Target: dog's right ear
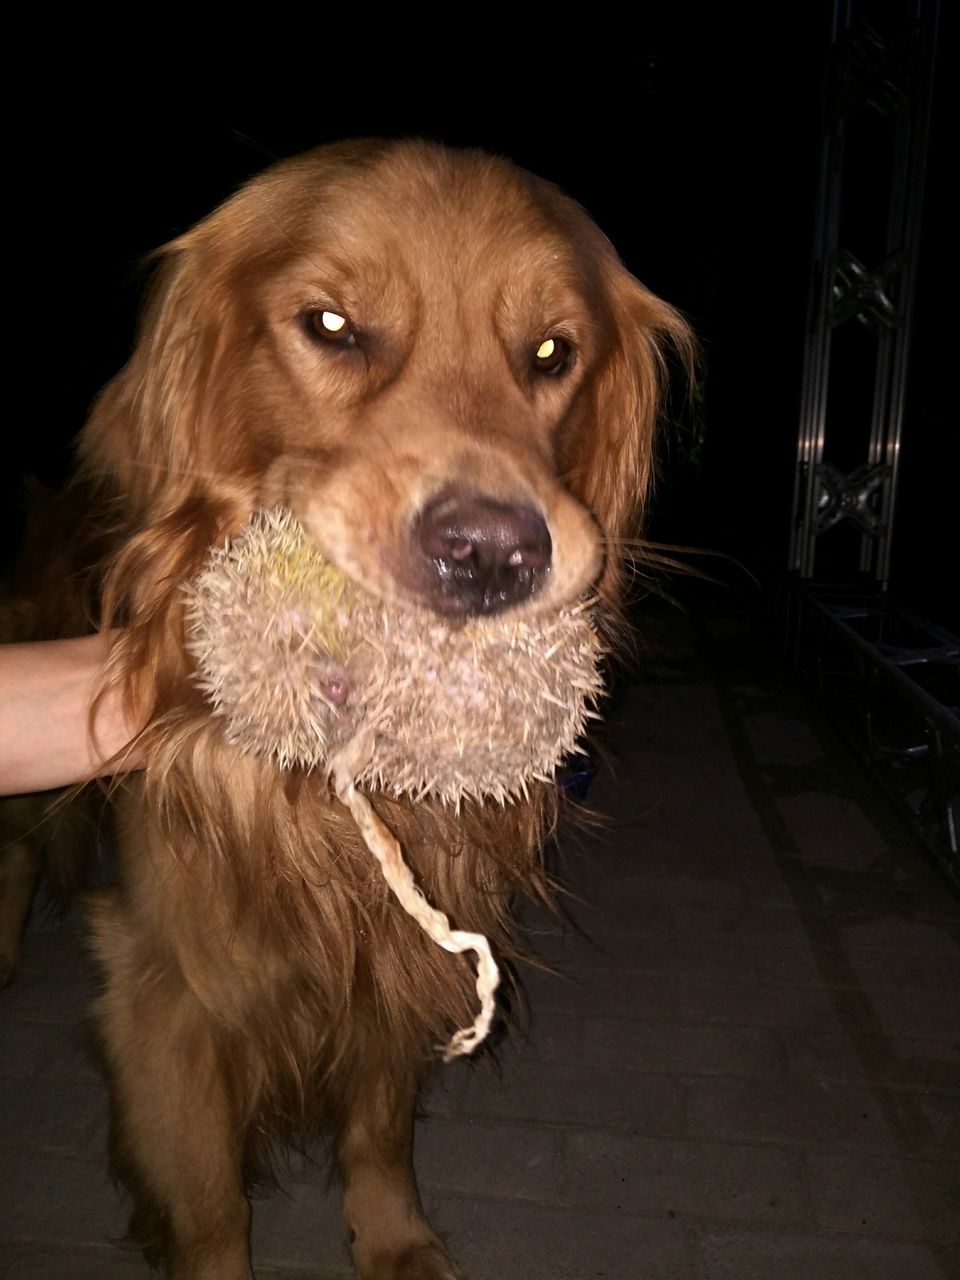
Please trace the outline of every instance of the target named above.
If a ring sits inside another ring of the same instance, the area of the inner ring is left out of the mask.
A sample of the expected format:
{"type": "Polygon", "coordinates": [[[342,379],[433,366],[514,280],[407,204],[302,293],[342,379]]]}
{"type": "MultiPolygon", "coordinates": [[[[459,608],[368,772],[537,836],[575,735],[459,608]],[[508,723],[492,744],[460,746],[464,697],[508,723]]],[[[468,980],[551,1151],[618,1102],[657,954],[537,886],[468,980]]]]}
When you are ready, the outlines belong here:
{"type": "Polygon", "coordinates": [[[195,489],[209,450],[210,431],[203,431],[226,342],[226,309],[218,303],[216,282],[202,276],[198,253],[187,235],[156,253],[157,264],[140,324],[136,346],[128,363],[98,396],[80,441],[80,457],[86,472],[108,479],[122,493],[127,511],[141,522],[179,505],[195,489]]]}
{"type": "Polygon", "coordinates": [[[225,370],[236,324],[227,279],[190,232],[156,254],[158,261],[132,358],[97,399],[79,445],[83,473],[110,499],[117,499],[119,550],[107,567],[102,585],[102,626],[124,628],[114,646],[111,678],[123,684],[130,717],[144,724],[183,676],[181,583],[190,578],[210,546],[247,513],[235,479],[230,480],[231,428],[232,381],[225,370]]]}

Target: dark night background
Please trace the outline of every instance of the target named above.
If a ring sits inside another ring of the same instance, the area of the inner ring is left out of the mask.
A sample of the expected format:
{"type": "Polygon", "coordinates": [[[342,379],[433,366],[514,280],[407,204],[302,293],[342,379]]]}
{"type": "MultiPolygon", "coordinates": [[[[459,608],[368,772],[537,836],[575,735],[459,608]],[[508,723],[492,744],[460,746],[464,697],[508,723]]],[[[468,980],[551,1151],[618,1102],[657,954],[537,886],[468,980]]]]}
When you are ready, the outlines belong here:
{"type": "MultiPolygon", "coordinates": [[[[572,30],[562,58],[547,49],[526,64],[476,52],[478,70],[466,73],[440,51],[413,67],[394,59],[387,74],[372,74],[354,54],[349,68],[320,66],[314,82],[260,95],[270,106],[186,110],[174,81],[158,87],[164,99],[119,91],[101,108],[63,84],[55,91],[54,124],[24,138],[21,153],[7,156],[22,193],[7,279],[15,299],[10,381],[26,390],[7,427],[8,437],[23,453],[4,474],[5,546],[14,545],[21,523],[21,476],[27,471],[54,485],[69,473],[70,443],[96,390],[122,365],[130,349],[143,276],[141,257],[191,224],[271,159],[344,136],[417,134],[497,151],[555,181],[590,209],[635,275],[686,313],[703,343],[701,396],[691,405],[678,400],[664,436],[651,533],[662,540],[718,550],[742,559],[765,583],[783,563],[788,542],[822,93],[831,6],[822,2],[748,8],[736,32],[692,5],[674,5],[670,20],[638,18],[629,32],[599,32],[595,46],[572,30]]],[[[941,327],[944,281],[946,150],[941,110],[936,105],[894,549],[893,595],[940,621],[955,624],[955,465],[946,455],[955,430],[941,327]]],[[[755,589],[722,560],[718,572],[737,592],[755,589]]]]}

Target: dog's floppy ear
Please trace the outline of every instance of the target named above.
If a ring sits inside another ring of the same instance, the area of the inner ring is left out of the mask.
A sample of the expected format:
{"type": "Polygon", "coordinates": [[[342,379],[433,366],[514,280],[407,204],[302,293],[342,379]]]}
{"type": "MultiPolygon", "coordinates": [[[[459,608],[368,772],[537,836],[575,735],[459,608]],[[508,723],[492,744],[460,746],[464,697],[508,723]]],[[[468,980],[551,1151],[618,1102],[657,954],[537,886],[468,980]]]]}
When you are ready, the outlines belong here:
{"type": "Polygon", "coordinates": [[[607,288],[610,323],[607,354],[592,386],[592,410],[574,437],[566,463],[568,484],[596,516],[606,539],[606,565],[599,589],[611,601],[619,595],[628,540],[638,533],[653,475],[654,433],[663,398],[670,353],[690,376],[694,361],[694,340],[686,323],[675,310],[652,294],[617,263],[607,288]]]}
{"type": "Polygon", "coordinates": [[[229,337],[228,309],[218,304],[219,290],[215,281],[204,277],[197,253],[187,236],[158,252],[156,272],[140,324],[137,342],[129,362],[103,391],[94,406],[79,445],[84,468],[95,477],[108,477],[123,494],[128,510],[138,520],[148,520],[160,510],[170,510],[196,489],[197,481],[211,461],[208,457],[210,432],[203,429],[229,337]]]}
{"type": "Polygon", "coordinates": [[[236,475],[235,373],[237,322],[224,277],[191,231],[158,253],[158,265],[132,358],[97,400],[79,442],[84,476],[110,498],[123,498],[117,507],[120,549],[107,568],[102,587],[102,626],[125,626],[113,649],[113,678],[124,682],[130,715],[143,722],[162,699],[159,691],[175,689],[183,673],[180,584],[192,575],[210,545],[245,514],[246,502],[236,475]]]}

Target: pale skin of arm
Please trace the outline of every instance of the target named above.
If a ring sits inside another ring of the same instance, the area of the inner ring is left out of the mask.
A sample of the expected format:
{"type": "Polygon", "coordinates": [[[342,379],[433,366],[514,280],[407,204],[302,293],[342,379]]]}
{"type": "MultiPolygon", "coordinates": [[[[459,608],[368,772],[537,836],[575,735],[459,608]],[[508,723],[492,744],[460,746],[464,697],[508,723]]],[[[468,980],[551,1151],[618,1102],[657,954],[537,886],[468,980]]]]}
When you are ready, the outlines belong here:
{"type": "MultiPolygon", "coordinates": [[[[80,638],[0,646],[0,795],[37,791],[79,783],[115,770],[103,764],[128,744],[135,731],[126,719],[117,692],[109,690],[98,709],[94,726],[96,738],[91,737],[90,710],[103,670],[111,638],[105,633],[80,638]]],[[[123,760],[123,769],[136,768],[138,763],[133,757],[123,760]]]]}

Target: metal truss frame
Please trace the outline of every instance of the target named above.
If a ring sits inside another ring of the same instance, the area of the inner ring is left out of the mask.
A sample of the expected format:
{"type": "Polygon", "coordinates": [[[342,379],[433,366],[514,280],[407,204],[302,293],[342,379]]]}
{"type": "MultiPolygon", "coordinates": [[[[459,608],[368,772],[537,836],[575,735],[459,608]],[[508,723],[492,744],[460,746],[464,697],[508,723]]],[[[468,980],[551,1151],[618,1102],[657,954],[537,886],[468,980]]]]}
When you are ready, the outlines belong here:
{"type": "Polygon", "coordinates": [[[859,534],[859,562],[849,567],[849,577],[874,582],[884,591],[889,575],[926,162],[938,14],[936,0],[916,0],[903,6],[906,23],[892,36],[883,36],[859,14],[853,0],[835,0],[820,165],[820,190],[814,240],[791,533],[790,568],[804,580],[816,579],[821,539],[839,523],[852,523],[859,534]],[[890,132],[892,167],[887,196],[885,251],[880,262],[864,263],[840,241],[845,184],[850,180],[851,124],[860,112],[877,112],[890,132]],[[876,346],[869,437],[864,462],[848,473],[827,461],[827,453],[845,434],[848,423],[831,420],[828,403],[829,378],[843,375],[834,338],[837,329],[854,321],[873,333],[876,346]]]}
{"type": "Polygon", "coordinates": [[[848,593],[804,590],[798,593],[796,613],[798,653],[802,671],[839,728],[959,889],[960,885],[960,639],[939,626],[874,596],[855,601],[848,593]]]}
{"type": "MultiPolygon", "coordinates": [[[[835,0],[820,165],[820,182],[808,310],[789,562],[792,575],[789,629],[793,658],[848,741],[960,888],[960,640],[937,625],[897,607],[887,596],[904,415],[938,20],[938,0],[903,0],[895,31],[881,35],[859,11],[873,15],[880,7],[848,0],[835,0]],[[843,203],[857,134],[850,125],[862,111],[878,114],[891,153],[886,210],[864,201],[843,203]],[[830,459],[857,457],[864,431],[834,412],[829,393],[832,375],[861,393],[870,420],[863,460],[848,471],[830,459]],[[850,352],[835,341],[838,329],[848,324],[860,324],[872,336],[873,382],[870,400],[862,366],[845,367],[850,352]],[[864,236],[850,210],[868,220],[886,217],[884,247],[876,262],[864,263],[840,237],[864,236]],[[823,539],[844,524],[857,536],[826,548],[823,539]]],[[[897,6],[884,6],[887,20],[897,17],[897,6]]]]}

